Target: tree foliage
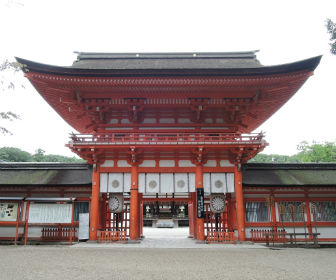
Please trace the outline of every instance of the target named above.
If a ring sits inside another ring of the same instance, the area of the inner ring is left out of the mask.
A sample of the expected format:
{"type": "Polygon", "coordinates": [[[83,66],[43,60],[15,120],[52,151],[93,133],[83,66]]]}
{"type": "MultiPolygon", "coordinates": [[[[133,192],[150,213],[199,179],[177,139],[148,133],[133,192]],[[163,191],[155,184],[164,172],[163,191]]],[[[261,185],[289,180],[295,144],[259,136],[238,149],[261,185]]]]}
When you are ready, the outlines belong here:
{"type": "Polygon", "coordinates": [[[31,154],[18,148],[10,147],[2,147],[4,148],[0,148],[0,161],[9,162],[65,162],[72,162],[76,163],[85,162],[84,160],[73,157],[69,157],[58,155],[49,154],[45,154],[45,151],[41,149],[36,150],[35,154],[31,154]]]}
{"type": "Polygon", "coordinates": [[[290,156],[286,155],[270,154],[271,155],[263,154],[259,154],[248,162],[271,163],[302,163],[309,162],[313,163],[326,162],[336,162],[336,142],[326,142],[322,143],[314,142],[310,144],[306,141],[302,141],[297,147],[298,153],[294,155],[290,156]]]}
{"type": "Polygon", "coordinates": [[[336,143],[332,142],[326,142],[322,143],[314,142],[311,144],[305,141],[303,141],[298,145],[297,149],[299,150],[298,157],[299,158],[301,162],[336,162],[336,143]]]}
{"type": "Polygon", "coordinates": [[[0,149],[0,159],[1,161],[10,162],[28,162],[33,161],[32,155],[29,153],[18,148],[10,147],[4,147],[0,149]]]}
{"type": "Polygon", "coordinates": [[[331,41],[330,45],[330,49],[331,53],[336,55],[336,23],[334,23],[331,19],[327,19],[326,22],[327,32],[329,33],[330,37],[330,41],[331,41]]]}
{"type": "MultiPolygon", "coordinates": [[[[9,60],[4,60],[0,65],[0,73],[1,71],[0,80],[0,88],[2,92],[5,92],[9,90],[14,90],[15,88],[15,81],[7,77],[7,74],[10,73],[18,72],[20,69],[20,64],[16,62],[9,62],[9,60]]],[[[0,119],[6,120],[10,120],[11,121],[15,119],[19,119],[18,115],[10,111],[6,111],[8,112],[0,112],[0,119]]],[[[4,135],[11,134],[11,132],[5,127],[1,125],[0,126],[0,135],[4,135]]],[[[20,86],[24,87],[23,85],[20,86]]]]}

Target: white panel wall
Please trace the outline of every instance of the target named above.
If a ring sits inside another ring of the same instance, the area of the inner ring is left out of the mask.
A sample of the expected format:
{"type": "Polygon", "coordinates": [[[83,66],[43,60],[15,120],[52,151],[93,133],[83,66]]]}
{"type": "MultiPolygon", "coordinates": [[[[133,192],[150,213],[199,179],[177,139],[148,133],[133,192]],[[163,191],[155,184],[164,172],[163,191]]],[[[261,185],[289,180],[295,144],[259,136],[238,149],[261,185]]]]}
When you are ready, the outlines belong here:
{"type": "Polygon", "coordinates": [[[131,182],[131,173],[124,173],[124,192],[130,192],[131,182]]]}
{"type": "Polygon", "coordinates": [[[145,193],[145,186],[146,182],[145,173],[139,173],[138,180],[138,191],[141,193],[145,193]]]}
{"type": "Polygon", "coordinates": [[[156,164],[155,160],[145,160],[138,166],[141,167],[155,167],[156,165],[156,164]]]}
{"type": "Polygon", "coordinates": [[[145,124],[152,123],[156,123],[156,119],[154,118],[145,118],[143,121],[143,123],[147,123],[145,124]]]}
{"type": "Polygon", "coordinates": [[[160,191],[160,178],[159,173],[147,173],[146,178],[146,193],[159,193],[160,191]]]}
{"type": "Polygon", "coordinates": [[[113,167],[114,165],[114,160],[105,160],[105,162],[100,166],[103,167],[113,167]]]}
{"type": "Polygon", "coordinates": [[[105,193],[107,192],[108,184],[108,173],[101,173],[100,176],[100,191],[101,193],[105,193]]]}
{"type": "Polygon", "coordinates": [[[223,167],[231,167],[235,165],[231,163],[227,160],[221,160],[220,162],[220,166],[223,167]]]}
{"type": "Polygon", "coordinates": [[[217,163],[216,160],[208,160],[204,165],[204,167],[216,167],[217,163]]]}
{"type": "MultiPolygon", "coordinates": [[[[139,173],[138,181],[139,193],[178,193],[195,192],[195,188],[196,184],[195,179],[195,173],[139,173]],[[151,180],[157,183],[153,188],[153,184],[149,184],[151,180]],[[184,181],[184,184],[178,184],[179,181],[184,181]]],[[[205,193],[234,193],[234,173],[203,173],[203,185],[205,193]]],[[[131,173],[100,173],[100,193],[107,193],[109,192],[114,193],[130,192],[131,184],[131,173]]]]}
{"type": "Polygon", "coordinates": [[[119,193],[123,192],[123,173],[109,173],[108,180],[108,188],[107,192],[112,193],[119,193]]]}
{"type": "Polygon", "coordinates": [[[187,118],[178,118],[178,123],[191,123],[191,120],[187,118]]]}
{"type": "Polygon", "coordinates": [[[189,179],[189,191],[191,192],[195,192],[195,173],[188,173],[189,179]]]}
{"type": "Polygon", "coordinates": [[[159,121],[161,123],[173,123],[176,121],[172,118],[160,118],[159,121]]]}
{"type": "Polygon", "coordinates": [[[188,178],[188,174],[186,173],[175,173],[174,180],[175,178],[175,192],[177,193],[188,192],[188,183],[189,185],[188,178]]]}
{"type": "Polygon", "coordinates": [[[130,167],[131,165],[125,160],[118,160],[117,163],[118,167],[130,167]]]}
{"type": "Polygon", "coordinates": [[[174,167],[175,165],[175,161],[173,160],[160,160],[159,162],[159,166],[162,167],[174,167]]]}
{"type": "Polygon", "coordinates": [[[225,193],[227,192],[226,179],[226,174],[224,173],[211,173],[211,193],[225,193]]]}
{"type": "MultiPolygon", "coordinates": [[[[210,193],[210,173],[203,173],[203,182],[204,192],[206,193],[210,193]]],[[[197,185],[197,182],[196,183],[197,185]]]]}
{"type": "Polygon", "coordinates": [[[232,193],[234,193],[234,173],[228,173],[226,174],[227,184],[227,192],[232,193]]]}
{"type": "Polygon", "coordinates": [[[121,123],[124,124],[129,124],[130,123],[129,119],[121,119],[121,123]]]}
{"type": "Polygon", "coordinates": [[[173,193],[174,191],[174,174],[172,173],[161,173],[160,176],[160,192],[163,193],[173,193]]]}
{"type": "Polygon", "coordinates": [[[195,165],[189,160],[179,160],[178,164],[180,168],[181,167],[195,167],[195,165]]]}
{"type": "MultiPolygon", "coordinates": [[[[317,227],[317,232],[321,234],[317,237],[320,238],[336,238],[336,228],[334,227],[317,227]]],[[[313,227],[313,233],[315,233],[315,227],[313,227]]]]}

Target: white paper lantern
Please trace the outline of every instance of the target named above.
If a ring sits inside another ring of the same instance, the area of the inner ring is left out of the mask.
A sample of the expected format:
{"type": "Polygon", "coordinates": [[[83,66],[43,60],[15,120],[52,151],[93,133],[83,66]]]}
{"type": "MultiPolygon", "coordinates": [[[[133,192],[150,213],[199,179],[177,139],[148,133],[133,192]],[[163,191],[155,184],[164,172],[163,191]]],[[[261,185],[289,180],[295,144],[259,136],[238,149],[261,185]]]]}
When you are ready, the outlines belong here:
{"type": "Polygon", "coordinates": [[[210,198],[210,208],[213,213],[220,213],[224,212],[225,208],[225,196],[223,195],[217,194],[219,195],[211,195],[210,198]]]}

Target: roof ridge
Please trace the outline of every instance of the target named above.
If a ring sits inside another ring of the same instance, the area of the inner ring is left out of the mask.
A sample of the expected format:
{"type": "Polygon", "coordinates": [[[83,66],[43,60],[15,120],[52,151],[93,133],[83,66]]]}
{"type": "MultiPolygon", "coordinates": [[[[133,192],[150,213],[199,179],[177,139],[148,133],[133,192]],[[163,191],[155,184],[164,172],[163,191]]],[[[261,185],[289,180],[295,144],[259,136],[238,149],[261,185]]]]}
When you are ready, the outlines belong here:
{"type": "Polygon", "coordinates": [[[74,51],[77,55],[77,60],[94,59],[147,59],[154,59],[152,58],[161,59],[173,59],[196,58],[233,58],[231,59],[240,58],[245,58],[256,59],[256,53],[260,50],[255,50],[251,51],[231,52],[129,52],[121,53],[99,52],[80,52],[74,51]]]}

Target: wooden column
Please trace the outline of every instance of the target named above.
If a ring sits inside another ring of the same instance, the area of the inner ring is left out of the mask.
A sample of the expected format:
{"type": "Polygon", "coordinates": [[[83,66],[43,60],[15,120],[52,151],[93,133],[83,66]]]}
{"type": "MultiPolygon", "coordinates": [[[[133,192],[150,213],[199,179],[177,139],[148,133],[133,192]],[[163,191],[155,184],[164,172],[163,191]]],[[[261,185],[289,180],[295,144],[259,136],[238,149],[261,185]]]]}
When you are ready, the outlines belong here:
{"type": "Polygon", "coordinates": [[[30,205],[30,201],[27,201],[26,204],[25,220],[24,235],[24,245],[27,245],[28,233],[29,213],[30,205]]]}
{"type": "MultiPolygon", "coordinates": [[[[196,230],[195,234],[197,239],[201,241],[203,241],[205,240],[204,229],[204,218],[199,218],[197,212],[196,215],[196,230]]],[[[196,166],[196,190],[196,204],[197,202],[197,189],[203,189],[203,174],[202,165],[201,163],[197,163],[196,166]]],[[[197,203],[196,205],[197,209],[198,209],[197,203]]]]}
{"type": "MultiPolygon", "coordinates": [[[[311,214],[309,205],[310,205],[309,197],[308,195],[308,191],[305,191],[305,204],[306,210],[307,222],[306,224],[308,229],[308,233],[312,234],[313,233],[312,228],[311,214]]],[[[310,234],[309,239],[312,239],[312,237],[310,234]]]]}
{"type": "Polygon", "coordinates": [[[100,222],[101,228],[104,229],[107,227],[107,208],[106,210],[107,193],[103,193],[102,195],[100,209],[101,209],[100,222]]]}
{"type": "Polygon", "coordinates": [[[189,237],[194,237],[194,208],[195,198],[195,194],[194,192],[190,192],[189,194],[188,209],[189,228],[189,237]]]}
{"type": "Polygon", "coordinates": [[[139,237],[139,215],[138,210],[139,212],[138,199],[138,167],[137,163],[132,163],[131,174],[131,189],[130,187],[131,192],[130,203],[130,239],[133,240],[137,240],[139,237]]]}
{"type": "Polygon", "coordinates": [[[275,193],[271,192],[271,211],[272,221],[273,231],[275,232],[277,231],[277,227],[276,212],[276,204],[274,194],[275,193]]]}
{"type": "Polygon", "coordinates": [[[139,218],[138,219],[138,238],[142,238],[143,236],[143,194],[139,192],[138,197],[139,212],[138,214],[139,218]]]}
{"type": "Polygon", "coordinates": [[[245,208],[243,196],[242,179],[242,174],[240,168],[236,164],[234,173],[235,181],[235,190],[237,215],[238,235],[238,241],[245,241],[245,208]]]}
{"type": "Polygon", "coordinates": [[[17,245],[18,233],[20,219],[20,215],[22,211],[21,210],[22,206],[22,202],[21,201],[19,202],[18,203],[17,217],[16,222],[16,229],[15,236],[14,245],[17,245]]]}
{"type": "Polygon", "coordinates": [[[72,200],[71,204],[72,203],[71,221],[70,237],[69,244],[72,245],[73,239],[74,223],[74,209],[75,207],[74,200],[70,199],[72,200]]]}
{"type": "Polygon", "coordinates": [[[276,208],[275,204],[276,206],[275,200],[274,203],[273,203],[271,208],[272,210],[272,217],[273,231],[276,232],[277,230],[277,225],[276,214],[276,210],[275,206],[276,208]]]}
{"type": "Polygon", "coordinates": [[[97,167],[94,165],[93,171],[92,182],[92,192],[91,196],[90,213],[90,229],[89,240],[92,241],[96,241],[97,239],[97,232],[99,220],[99,202],[100,182],[100,174],[97,167]]]}

